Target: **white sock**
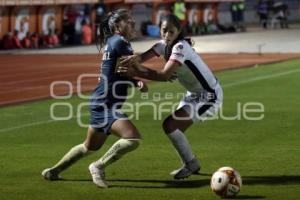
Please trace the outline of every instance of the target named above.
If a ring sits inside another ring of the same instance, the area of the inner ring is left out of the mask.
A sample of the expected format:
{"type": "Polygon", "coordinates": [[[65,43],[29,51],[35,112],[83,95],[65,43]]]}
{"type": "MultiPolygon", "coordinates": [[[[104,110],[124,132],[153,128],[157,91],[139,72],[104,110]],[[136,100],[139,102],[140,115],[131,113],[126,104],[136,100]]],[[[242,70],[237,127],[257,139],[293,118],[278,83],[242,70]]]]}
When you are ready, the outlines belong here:
{"type": "Polygon", "coordinates": [[[57,173],[59,173],[63,171],[72,165],[77,161],[87,155],[90,151],[86,148],[84,144],[79,144],[70,149],[57,164],[53,167],[51,169],[57,173]]]}
{"type": "Polygon", "coordinates": [[[126,154],[136,149],[139,145],[139,143],[140,139],[119,139],[118,141],[114,143],[108,151],[98,160],[94,162],[95,166],[98,167],[104,167],[104,168],[116,161],[126,154]]]}
{"type": "Polygon", "coordinates": [[[192,152],[190,145],[184,133],[182,132],[178,129],[175,130],[175,131],[169,134],[168,135],[168,136],[180,157],[183,163],[186,163],[190,161],[195,157],[192,152]]]}

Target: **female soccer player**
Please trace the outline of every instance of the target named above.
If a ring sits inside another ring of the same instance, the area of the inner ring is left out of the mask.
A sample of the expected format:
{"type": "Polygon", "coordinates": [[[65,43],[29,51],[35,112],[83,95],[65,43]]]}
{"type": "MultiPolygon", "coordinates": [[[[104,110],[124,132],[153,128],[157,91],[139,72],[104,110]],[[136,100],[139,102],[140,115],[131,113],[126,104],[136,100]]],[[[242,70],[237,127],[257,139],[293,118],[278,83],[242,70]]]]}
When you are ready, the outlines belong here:
{"type": "Polygon", "coordinates": [[[183,163],[183,167],[170,173],[177,179],[183,179],[189,177],[191,174],[198,173],[200,169],[200,165],[198,160],[192,152],[190,145],[184,133],[193,123],[200,120],[203,121],[209,116],[215,114],[222,104],[223,96],[223,91],[218,81],[211,71],[196,52],[192,49],[190,40],[185,39],[179,19],[173,15],[168,15],[161,22],[160,29],[162,40],[154,45],[151,49],[140,55],[134,55],[123,58],[117,71],[123,75],[131,77],[136,76],[152,80],[161,81],[165,81],[170,79],[175,72],[179,81],[183,87],[187,90],[186,95],[181,101],[176,111],[167,117],[163,123],[163,128],[175,148],[180,156],[183,163]],[[155,56],[163,55],[166,62],[163,70],[157,71],[149,69],[139,64],[155,56]]]}
{"type": "MultiPolygon", "coordinates": [[[[105,45],[104,50],[99,83],[93,93],[91,98],[90,107],[90,126],[87,132],[87,136],[83,144],[75,146],[54,166],[43,171],[42,176],[48,180],[55,180],[59,179],[59,174],[78,160],[86,155],[90,152],[100,149],[111,132],[120,138],[100,159],[90,164],[89,169],[94,183],[99,187],[104,188],[108,187],[105,178],[104,169],[115,161],[119,159],[124,155],[138,148],[141,137],[137,129],[127,117],[119,110],[126,99],[128,87],[134,83],[135,81],[115,73],[115,69],[118,57],[128,55],[132,55],[133,53],[129,40],[133,38],[135,33],[134,26],[135,22],[129,12],[124,9],[120,9],[114,12],[109,13],[107,17],[103,20],[100,26],[99,42],[101,48],[105,45]]],[[[142,82],[137,82],[141,90],[145,91],[146,85],[142,82]]]]}

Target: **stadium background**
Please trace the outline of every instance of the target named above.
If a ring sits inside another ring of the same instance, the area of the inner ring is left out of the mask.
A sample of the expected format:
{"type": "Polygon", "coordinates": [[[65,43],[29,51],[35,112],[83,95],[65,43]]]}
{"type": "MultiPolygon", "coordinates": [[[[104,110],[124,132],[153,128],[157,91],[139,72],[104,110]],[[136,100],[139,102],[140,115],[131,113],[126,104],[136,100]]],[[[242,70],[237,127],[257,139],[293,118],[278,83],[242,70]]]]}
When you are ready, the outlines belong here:
{"type": "MultiPolygon", "coordinates": [[[[101,1],[95,0],[39,0],[0,0],[0,38],[8,32],[12,32],[16,29],[25,34],[28,30],[30,33],[37,32],[38,34],[47,33],[49,29],[58,29],[59,33],[62,30],[63,22],[66,17],[73,18],[74,21],[78,17],[85,17],[90,20],[93,29],[95,30],[95,27],[97,15],[102,15],[103,10],[101,9],[104,7],[106,11],[112,10],[121,7],[125,7],[131,9],[137,21],[137,28],[139,29],[142,22],[151,20],[154,24],[158,24],[161,15],[172,6],[175,0],[157,0],[153,1],[147,0],[105,0],[101,1]]],[[[211,6],[213,14],[213,20],[222,24],[231,23],[230,12],[230,2],[239,2],[243,0],[185,0],[188,9],[186,14],[188,20],[190,14],[195,15],[199,23],[203,22],[204,18],[204,10],[207,6],[211,6]]],[[[258,1],[250,0],[246,0],[245,3],[246,9],[244,14],[246,23],[258,22],[258,18],[255,14],[255,7],[258,1]]],[[[299,0],[290,0],[285,2],[289,8],[289,20],[299,20],[299,0]]]]}

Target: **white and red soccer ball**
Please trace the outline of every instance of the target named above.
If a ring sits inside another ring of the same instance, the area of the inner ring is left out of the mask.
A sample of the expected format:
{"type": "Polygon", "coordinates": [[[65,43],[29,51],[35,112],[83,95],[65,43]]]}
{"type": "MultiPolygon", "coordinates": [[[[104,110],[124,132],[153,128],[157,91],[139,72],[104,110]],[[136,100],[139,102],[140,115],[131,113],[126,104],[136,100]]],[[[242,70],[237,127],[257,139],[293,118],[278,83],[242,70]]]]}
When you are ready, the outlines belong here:
{"type": "Polygon", "coordinates": [[[218,195],[222,197],[232,197],[238,194],[241,188],[242,184],[242,180],[240,175],[238,171],[230,167],[221,167],[212,175],[211,180],[211,189],[218,195]]]}

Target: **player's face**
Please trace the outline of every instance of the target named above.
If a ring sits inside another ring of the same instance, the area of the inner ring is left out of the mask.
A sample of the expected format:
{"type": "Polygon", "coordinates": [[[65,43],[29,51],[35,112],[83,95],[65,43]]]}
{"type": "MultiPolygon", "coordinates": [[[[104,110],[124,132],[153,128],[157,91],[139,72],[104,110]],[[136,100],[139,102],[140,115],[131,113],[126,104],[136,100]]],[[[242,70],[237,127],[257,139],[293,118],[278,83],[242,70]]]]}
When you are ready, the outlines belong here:
{"type": "Polygon", "coordinates": [[[171,23],[167,21],[163,21],[161,25],[161,26],[160,30],[162,39],[165,41],[167,45],[171,45],[178,36],[180,34],[180,30],[179,30],[171,23]]]}
{"type": "Polygon", "coordinates": [[[117,29],[125,38],[129,40],[134,38],[136,36],[135,25],[135,21],[131,15],[128,15],[125,19],[121,20],[118,24],[118,29],[117,29]]]}

